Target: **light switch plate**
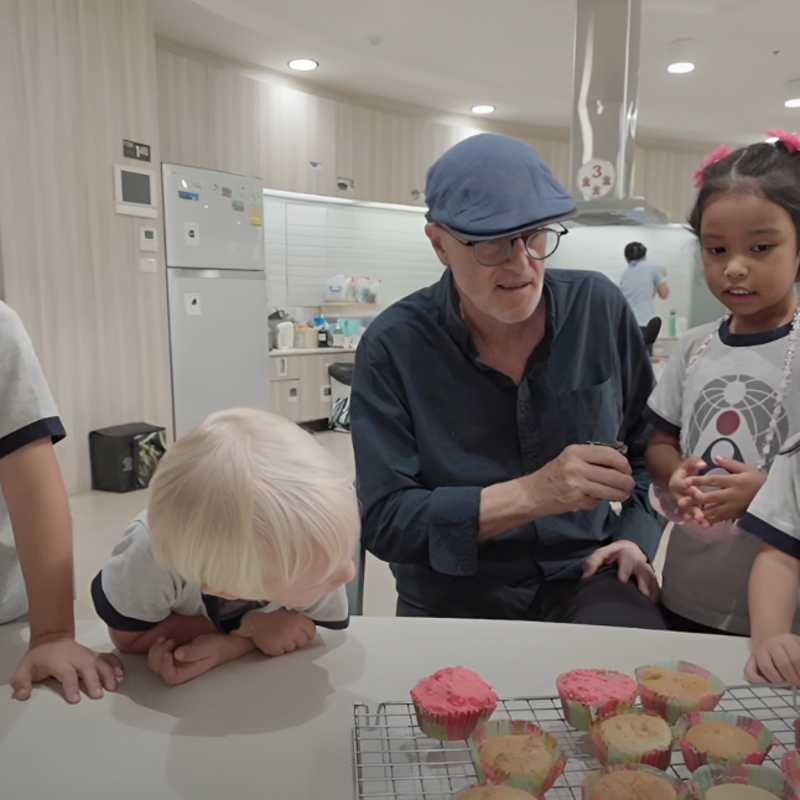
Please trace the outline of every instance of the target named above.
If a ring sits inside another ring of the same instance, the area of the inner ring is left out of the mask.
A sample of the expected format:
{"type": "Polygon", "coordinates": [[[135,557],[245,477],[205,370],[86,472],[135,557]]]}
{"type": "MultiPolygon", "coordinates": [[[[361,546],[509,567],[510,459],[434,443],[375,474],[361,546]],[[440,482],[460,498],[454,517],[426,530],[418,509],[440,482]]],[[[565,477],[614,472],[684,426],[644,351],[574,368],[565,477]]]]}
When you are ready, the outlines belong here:
{"type": "Polygon", "coordinates": [[[156,259],[151,257],[140,257],[140,271],[147,273],[156,273],[157,269],[156,259]]]}

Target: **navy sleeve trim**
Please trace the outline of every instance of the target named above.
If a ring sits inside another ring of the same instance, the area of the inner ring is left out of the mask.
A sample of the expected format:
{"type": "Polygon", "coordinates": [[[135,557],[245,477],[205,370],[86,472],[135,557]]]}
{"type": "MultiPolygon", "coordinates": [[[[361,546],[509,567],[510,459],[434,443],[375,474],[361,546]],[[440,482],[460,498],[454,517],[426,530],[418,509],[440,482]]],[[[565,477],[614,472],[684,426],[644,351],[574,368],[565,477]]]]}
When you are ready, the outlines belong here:
{"type": "Polygon", "coordinates": [[[112,629],[128,632],[142,632],[152,629],[157,623],[145,621],[127,617],[116,611],[106,596],[102,586],[102,571],[93,580],[91,586],[92,599],[98,616],[112,629]]]}
{"type": "Polygon", "coordinates": [[[312,620],[317,626],[333,630],[341,630],[346,629],[349,625],[350,619],[349,615],[345,620],[333,620],[335,621],[327,620],[312,620]]]}
{"type": "Polygon", "coordinates": [[[766,543],[799,560],[800,560],[800,540],[793,537],[750,513],[746,513],[738,522],[738,526],[761,539],[766,543]]]}
{"type": "Polygon", "coordinates": [[[643,414],[647,422],[666,433],[680,439],[681,428],[666,420],[658,414],[648,405],[644,410],[643,414]]]}
{"type": "Polygon", "coordinates": [[[28,444],[41,439],[50,438],[54,444],[65,438],[66,432],[58,416],[38,420],[11,433],[0,439],[0,458],[4,457],[28,444]]]}

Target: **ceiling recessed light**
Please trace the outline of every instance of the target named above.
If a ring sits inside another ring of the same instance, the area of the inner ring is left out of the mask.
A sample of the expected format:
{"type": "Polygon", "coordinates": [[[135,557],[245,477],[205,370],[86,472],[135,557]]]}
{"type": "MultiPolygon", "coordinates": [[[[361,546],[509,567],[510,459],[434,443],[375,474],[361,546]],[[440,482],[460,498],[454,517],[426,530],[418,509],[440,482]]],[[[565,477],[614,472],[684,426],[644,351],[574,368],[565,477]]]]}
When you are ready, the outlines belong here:
{"type": "Polygon", "coordinates": [[[682,74],[692,72],[695,68],[695,59],[694,55],[696,40],[687,38],[675,40],[671,42],[667,45],[667,71],[673,74],[682,74]]]}
{"type": "Polygon", "coordinates": [[[479,114],[488,114],[492,113],[496,110],[495,106],[488,104],[479,104],[471,107],[472,113],[479,114]]]}
{"type": "Polygon", "coordinates": [[[787,81],[785,89],[785,99],[784,103],[785,107],[792,108],[800,107],[800,79],[787,81]]]}
{"type": "Polygon", "coordinates": [[[311,59],[300,58],[291,60],[288,62],[288,66],[292,69],[299,71],[311,71],[315,69],[319,66],[318,62],[311,59]]]}

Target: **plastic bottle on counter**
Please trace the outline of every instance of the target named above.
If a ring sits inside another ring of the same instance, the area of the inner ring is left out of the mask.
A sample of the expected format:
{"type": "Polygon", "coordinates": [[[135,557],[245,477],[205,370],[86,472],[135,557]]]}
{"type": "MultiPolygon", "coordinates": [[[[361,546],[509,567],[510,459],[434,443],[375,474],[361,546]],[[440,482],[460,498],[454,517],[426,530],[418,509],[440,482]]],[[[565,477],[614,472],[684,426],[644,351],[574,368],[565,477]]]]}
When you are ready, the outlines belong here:
{"type": "Polygon", "coordinates": [[[670,314],[668,322],[668,336],[672,337],[676,337],[676,328],[677,310],[674,308],[670,310],[670,314]]]}
{"type": "Polygon", "coordinates": [[[291,321],[285,320],[277,324],[277,349],[282,350],[287,350],[292,348],[294,340],[294,326],[291,321]]]}
{"type": "Polygon", "coordinates": [[[345,343],[345,338],[344,331],[339,321],[337,321],[333,329],[332,336],[332,343],[334,347],[344,347],[345,343]]]}
{"type": "Polygon", "coordinates": [[[368,294],[368,302],[372,303],[376,303],[380,302],[379,299],[381,287],[382,282],[381,279],[376,279],[372,281],[369,287],[368,294]]]}
{"type": "Polygon", "coordinates": [[[369,289],[372,281],[368,276],[361,276],[356,283],[356,301],[365,303],[368,302],[369,289]]]}
{"type": "Polygon", "coordinates": [[[351,277],[348,282],[345,299],[349,302],[356,302],[357,286],[357,282],[355,277],[351,277]]]}
{"type": "Polygon", "coordinates": [[[318,332],[316,328],[307,324],[304,332],[305,338],[304,349],[315,349],[318,345],[318,332]]]}
{"type": "Polygon", "coordinates": [[[306,332],[309,328],[305,322],[299,322],[294,324],[294,349],[304,349],[306,346],[306,332]]]}
{"type": "Polygon", "coordinates": [[[328,347],[329,342],[328,341],[329,327],[325,317],[319,317],[314,319],[314,322],[317,333],[317,347],[328,347]]]}

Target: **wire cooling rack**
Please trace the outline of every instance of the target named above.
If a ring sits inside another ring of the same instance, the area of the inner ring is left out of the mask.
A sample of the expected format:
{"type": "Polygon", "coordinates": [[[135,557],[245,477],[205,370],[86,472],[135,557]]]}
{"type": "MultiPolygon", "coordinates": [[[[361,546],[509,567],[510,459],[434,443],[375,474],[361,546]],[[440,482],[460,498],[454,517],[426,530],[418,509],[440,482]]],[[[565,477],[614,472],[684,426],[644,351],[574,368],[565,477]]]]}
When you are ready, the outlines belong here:
{"type": "MultiPolygon", "coordinates": [[[[413,705],[405,702],[381,703],[373,713],[365,704],[355,704],[353,733],[355,797],[359,800],[448,800],[454,793],[478,782],[466,741],[442,742],[426,737],[418,727],[413,705]]],[[[564,722],[560,701],[556,696],[501,699],[492,719],[517,719],[533,721],[556,738],[569,760],[563,774],[547,794],[548,800],[580,800],[582,780],[586,772],[600,767],[593,756],[588,734],[574,730],[564,722]]],[[[783,754],[794,747],[793,721],[798,716],[796,691],[787,686],[744,686],[729,687],[716,710],[755,717],[770,729],[778,743],[769,754],[764,764],[778,767],[783,754]]],[[[673,752],[670,770],[683,780],[689,776],[679,749],[673,752]]]]}

